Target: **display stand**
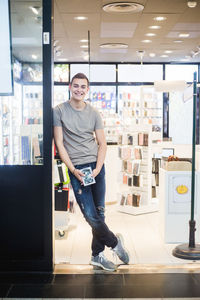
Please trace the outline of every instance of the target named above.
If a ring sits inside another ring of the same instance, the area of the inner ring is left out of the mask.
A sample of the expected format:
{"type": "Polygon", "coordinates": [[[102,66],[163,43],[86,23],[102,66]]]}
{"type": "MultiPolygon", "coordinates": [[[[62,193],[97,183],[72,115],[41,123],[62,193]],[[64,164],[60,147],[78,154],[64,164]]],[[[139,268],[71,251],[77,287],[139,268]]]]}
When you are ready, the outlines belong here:
{"type": "Polygon", "coordinates": [[[21,164],[29,164],[33,165],[34,164],[38,164],[37,161],[37,157],[41,157],[41,159],[43,155],[42,151],[43,152],[40,146],[39,137],[43,135],[43,125],[41,124],[36,124],[32,125],[22,125],[20,129],[21,144],[20,151],[21,164]]]}
{"type": "Polygon", "coordinates": [[[145,126],[136,126],[133,131],[128,131],[122,135],[121,139],[121,146],[119,146],[119,155],[122,161],[121,184],[121,192],[119,195],[118,210],[122,212],[132,214],[134,215],[147,213],[154,212],[158,210],[158,204],[152,201],[152,164],[151,141],[151,126],[147,125],[145,126]]]}
{"type": "MultiPolygon", "coordinates": [[[[167,171],[161,168],[160,171],[160,185],[163,189],[160,189],[160,217],[161,231],[163,239],[165,243],[183,243],[187,242],[189,234],[188,223],[188,219],[190,215],[190,203],[191,181],[191,171],[167,171]]],[[[197,222],[197,229],[200,225],[199,221],[200,219],[200,206],[197,200],[199,197],[199,192],[197,186],[200,186],[200,172],[196,172],[196,179],[197,185],[195,191],[195,207],[194,211],[197,222]]],[[[198,233],[197,237],[197,241],[200,242],[200,236],[198,233]]]]}

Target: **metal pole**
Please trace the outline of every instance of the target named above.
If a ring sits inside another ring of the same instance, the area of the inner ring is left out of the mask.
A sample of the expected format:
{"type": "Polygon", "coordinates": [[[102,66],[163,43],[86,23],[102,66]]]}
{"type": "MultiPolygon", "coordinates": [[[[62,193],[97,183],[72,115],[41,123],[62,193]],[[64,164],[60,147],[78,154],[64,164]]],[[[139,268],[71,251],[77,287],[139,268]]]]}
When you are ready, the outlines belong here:
{"type": "Polygon", "coordinates": [[[194,211],[195,191],[195,163],[196,137],[196,109],[197,87],[197,74],[198,73],[194,72],[193,92],[193,126],[192,145],[192,167],[191,186],[191,218],[189,222],[190,229],[189,238],[189,247],[195,247],[195,233],[196,229],[195,228],[194,211]]]}

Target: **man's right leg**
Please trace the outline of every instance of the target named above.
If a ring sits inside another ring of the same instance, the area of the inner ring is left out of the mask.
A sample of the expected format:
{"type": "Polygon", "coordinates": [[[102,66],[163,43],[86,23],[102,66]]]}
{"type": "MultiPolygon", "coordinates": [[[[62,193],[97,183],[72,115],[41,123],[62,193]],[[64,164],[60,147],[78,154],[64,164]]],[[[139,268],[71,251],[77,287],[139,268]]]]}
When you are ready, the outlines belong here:
{"type": "MultiPolygon", "coordinates": [[[[83,186],[79,181],[74,175],[70,174],[71,183],[73,188],[74,193],[78,204],[86,220],[92,228],[93,231],[98,238],[102,243],[108,247],[114,248],[115,247],[117,243],[117,239],[116,237],[109,229],[102,218],[98,215],[93,199],[92,190],[91,191],[91,186],[83,186]]],[[[93,253],[93,255],[97,255],[99,253],[93,253]]]]}
{"type": "Polygon", "coordinates": [[[104,218],[103,218],[97,213],[96,208],[94,204],[92,195],[91,186],[85,186],[87,187],[82,186],[75,176],[70,175],[71,182],[77,202],[86,220],[92,228],[93,236],[93,242],[95,245],[95,247],[92,247],[92,258],[90,263],[95,266],[98,266],[108,271],[115,271],[116,267],[111,261],[107,260],[103,253],[105,245],[112,248],[117,244],[115,235],[110,231],[107,226],[104,222],[104,218]]]}

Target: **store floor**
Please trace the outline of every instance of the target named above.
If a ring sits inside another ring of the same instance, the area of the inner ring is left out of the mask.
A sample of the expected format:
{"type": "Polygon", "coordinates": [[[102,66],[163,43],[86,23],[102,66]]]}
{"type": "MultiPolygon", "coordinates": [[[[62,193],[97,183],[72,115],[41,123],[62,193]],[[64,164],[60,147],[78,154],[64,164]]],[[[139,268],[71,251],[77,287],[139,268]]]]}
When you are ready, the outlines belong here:
{"type": "MultiPolygon", "coordinates": [[[[108,205],[106,208],[106,222],[111,230],[115,233],[119,232],[123,235],[126,247],[129,251],[130,255],[130,267],[137,269],[138,264],[142,268],[153,265],[162,269],[163,266],[167,266],[171,270],[177,266],[181,268],[187,265],[199,269],[200,267],[200,263],[176,258],[172,255],[172,251],[176,245],[174,244],[165,244],[162,238],[162,230],[159,219],[159,212],[134,216],[132,215],[119,212],[116,205],[108,205]]],[[[67,264],[66,270],[75,265],[88,265],[91,257],[91,230],[89,226],[86,222],[81,213],[77,204],[75,207],[75,214],[69,214],[69,225],[68,230],[63,238],[60,238],[56,231],[55,238],[55,264],[67,264]]],[[[105,251],[106,256],[118,264],[119,262],[113,255],[110,249],[106,248],[105,251]]],[[[127,267],[121,266],[119,270],[125,268],[127,271],[127,267]]]]}
{"type": "MultiPolygon", "coordinates": [[[[55,247],[56,261],[57,263],[54,274],[0,274],[0,300],[7,299],[31,299],[36,298],[40,300],[45,299],[119,299],[186,299],[188,300],[195,299],[200,300],[200,263],[180,260],[171,255],[171,251],[175,245],[165,245],[161,239],[158,213],[154,213],[137,216],[129,215],[117,212],[115,205],[108,205],[106,215],[107,223],[114,232],[121,232],[124,236],[125,241],[131,255],[130,265],[126,266],[120,266],[116,272],[108,272],[101,270],[95,270],[89,265],[90,253],[91,230],[83,218],[77,206],[76,209],[76,214],[69,214],[70,220],[68,233],[61,239],[56,233],[55,247]]],[[[106,249],[107,256],[112,260],[112,255],[110,250],[106,249]]]]}

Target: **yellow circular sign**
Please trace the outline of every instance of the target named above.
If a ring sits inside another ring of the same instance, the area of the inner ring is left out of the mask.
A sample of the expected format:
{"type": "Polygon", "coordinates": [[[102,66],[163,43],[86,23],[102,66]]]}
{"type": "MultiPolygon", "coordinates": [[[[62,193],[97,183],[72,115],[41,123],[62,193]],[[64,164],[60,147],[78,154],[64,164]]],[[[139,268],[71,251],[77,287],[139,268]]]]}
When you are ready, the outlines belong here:
{"type": "Polygon", "coordinates": [[[188,192],[188,187],[184,185],[180,185],[176,187],[176,191],[180,194],[184,194],[188,192]]]}

